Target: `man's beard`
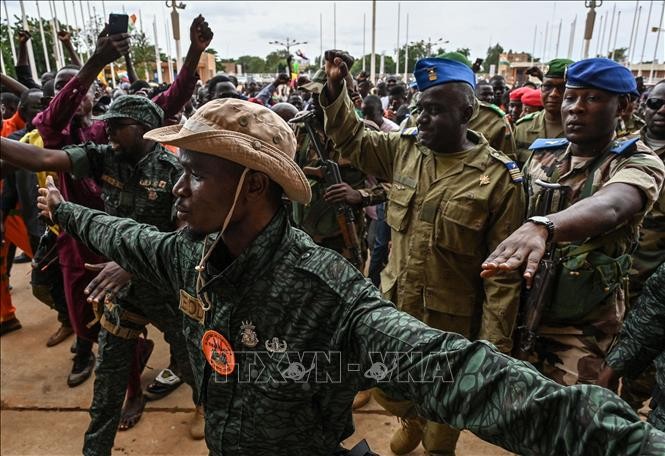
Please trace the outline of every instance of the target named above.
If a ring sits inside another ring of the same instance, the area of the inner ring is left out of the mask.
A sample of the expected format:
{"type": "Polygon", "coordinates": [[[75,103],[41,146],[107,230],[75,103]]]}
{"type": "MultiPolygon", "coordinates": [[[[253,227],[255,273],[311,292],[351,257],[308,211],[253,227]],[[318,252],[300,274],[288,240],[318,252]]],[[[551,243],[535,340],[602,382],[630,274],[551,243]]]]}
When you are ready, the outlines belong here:
{"type": "Polygon", "coordinates": [[[206,239],[207,234],[200,231],[195,230],[188,226],[185,227],[181,229],[185,237],[189,240],[193,242],[200,242],[206,239]]]}

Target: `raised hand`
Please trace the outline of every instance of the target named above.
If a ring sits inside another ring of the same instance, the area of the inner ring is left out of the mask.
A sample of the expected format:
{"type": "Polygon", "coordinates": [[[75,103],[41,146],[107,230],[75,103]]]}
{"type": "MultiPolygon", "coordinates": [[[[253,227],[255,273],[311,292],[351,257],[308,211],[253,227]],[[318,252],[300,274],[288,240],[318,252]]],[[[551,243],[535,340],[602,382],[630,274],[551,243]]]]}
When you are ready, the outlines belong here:
{"type": "Polygon", "coordinates": [[[66,44],[67,43],[71,43],[71,35],[69,32],[62,30],[58,32],[57,31],[57,36],[60,41],[66,44]]]}
{"type": "Polygon", "coordinates": [[[122,33],[111,35],[108,34],[109,27],[107,23],[98,37],[94,53],[92,57],[98,60],[98,63],[105,65],[114,61],[129,52],[130,44],[130,35],[127,33],[122,33]]]}
{"type": "Polygon", "coordinates": [[[353,64],[353,58],[348,53],[338,50],[330,50],[325,52],[325,68],[327,79],[326,89],[328,93],[328,98],[332,101],[338,97],[342,87],[342,81],[350,75],[349,69],[353,64]]]}
{"type": "Polygon", "coordinates": [[[208,48],[214,35],[208,24],[203,16],[199,15],[194,19],[190,28],[190,41],[192,49],[201,53],[208,48]]]}
{"type": "Polygon", "coordinates": [[[17,35],[19,43],[20,44],[24,44],[28,42],[31,38],[31,33],[28,31],[23,29],[18,31],[17,35]]]}

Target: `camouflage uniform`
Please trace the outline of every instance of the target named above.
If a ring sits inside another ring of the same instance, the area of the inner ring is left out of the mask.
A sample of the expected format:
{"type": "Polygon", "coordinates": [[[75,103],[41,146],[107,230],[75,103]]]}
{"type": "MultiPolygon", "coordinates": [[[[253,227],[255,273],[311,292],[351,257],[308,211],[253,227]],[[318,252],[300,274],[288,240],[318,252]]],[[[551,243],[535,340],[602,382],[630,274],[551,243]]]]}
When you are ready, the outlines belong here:
{"type": "MultiPolygon", "coordinates": [[[[327,188],[324,180],[308,174],[308,178],[312,191],[312,199],[308,206],[293,202],[293,219],[296,225],[311,236],[317,244],[329,248],[338,252],[348,259],[352,259],[352,252],[347,250],[338,224],[336,207],[322,199],[327,188]]],[[[353,167],[348,160],[341,158],[323,132],[321,128],[316,128],[315,132],[319,135],[320,144],[324,145],[326,156],[330,159],[338,163],[342,180],[361,193],[362,197],[362,206],[351,206],[354,213],[358,239],[360,240],[363,260],[366,260],[367,248],[366,233],[367,229],[365,215],[363,208],[384,202],[386,198],[386,191],[381,185],[366,189],[366,175],[358,169],[353,167]]],[[[314,145],[307,134],[304,127],[296,127],[296,134],[298,149],[296,160],[302,168],[314,168],[320,165],[314,145]]]]}
{"type": "MultiPolygon", "coordinates": [[[[320,101],[326,113],[326,131],[344,157],[350,158],[353,164],[368,173],[393,183],[389,193],[386,220],[392,231],[392,247],[387,266],[381,274],[381,287],[385,297],[396,303],[399,309],[438,329],[459,333],[469,338],[487,339],[505,352],[511,352],[512,334],[518,308],[521,280],[518,272],[483,280],[479,275],[481,263],[498,244],[521,225],[525,209],[521,175],[515,164],[507,157],[491,148],[483,136],[469,130],[468,139],[476,145],[470,150],[453,154],[437,154],[416,141],[417,128],[407,128],[398,133],[384,133],[365,131],[353,113],[351,101],[345,93],[329,105],[323,94],[320,101]]],[[[437,442],[424,442],[428,451],[453,451],[458,432],[437,424],[437,442]]],[[[376,396],[382,405],[397,416],[405,416],[411,404],[392,401],[380,393],[376,396]]]]}
{"type": "Polygon", "coordinates": [[[618,138],[626,136],[632,135],[639,132],[645,125],[645,121],[634,113],[630,117],[627,122],[621,118],[618,120],[616,128],[616,134],[618,138]]]}
{"type": "MultiPolygon", "coordinates": [[[[642,293],[644,283],[665,260],[665,185],[652,208],[646,215],[640,229],[639,243],[637,249],[632,255],[633,261],[630,277],[630,309],[634,306],[642,293]]],[[[652,366],[647,368],[643,374],[636,378],[624,378],[621,391],[621,397],[637,410],[641,408],[643,403],[651,396],[655,383],[655,368],[652,366]]],[[[665,146],[654,150],[661,160],[665,161],[665,146]]],[[[643,128],[639,134],[642,140],[646,145],[646,128],[643,128]]],[[[665,366],[665,355],[657,359],[655,364],[665,366]]]]}
{"type": "Polygon", "coordinates": [[[563,127],[561,126],[558,131],[548,132],[545,117],[546,112],[542,110],[522,117],[516,121],[514,132],[514,136],[517,150],[517,162],[523,165],[528,159],[531,154],[529,147],[537,138],[560,138],[564,137],[563,132],[563,127]]]}
{"type": "Polygon", "coordinates": [[[492,148],[503,153],[513,160],[516,158],[516,147],[514,135],[505,113],[498,106],[478,100],[478,109],[469,122],[468,127],[470,129],[482,133],[489,143],[492,148]]]}
{"type": "Polygon", "coordinates": [[[621,455],[662,455],[665,450],[665,435],[642,422],[632,410],[612,392],[592,385],[566,389],[544,378],[529,365],[499,353],[487,342],[470,342],[460,336],[433,329],[405,313],[398,311],[354,268],[333,251],[319,247],[308,236],[290,226],[285,211],[280,210],[251,244],[235,259],[218,254],[203,274],[211,311],[204,313],[196,292],[197,270],[204,243],[189,240],[182,232],[164,233],[131,220],[115,218],[65,201],[54,212],[55,220],[74,236],[115,261],[130,272],[166,290],[180,294],[184,320],[184,331],[201,403],[205,403],[206,441],[211,455],[329,455],[354,432],[351,407],[355,392],[378,384],[395,397],[415,401],[419,415],[462,429],[466,428],[486,440],[520,454],[621,455]],[[202,335],[211,329],[226,337],[235,353],[235,367],[229,375],[213,374],[202,352],[202,335]],[[249,321],[259,342],[252,349],[243,335],[249,321]],[[390,353],[409,353],[396,362],[390,353]]]}
{"type": "MultiPolygon", "coordinates": [[[[631,311],[621,332],[619,341],[607,357],[607,364],[621,375],[634,377],[648,366],[656,359],[665,357],[665,263],[662,263],[646,283],[644,291],[637,304],[631,311]]],[[[656,372],[657,392],[651,404],[652,409],[648,421],[661,430],[665,432],[665,366],[661,363],[656,372]]]]}
{"type": "MultiPolygon", "coordinates": [[[[534,362],[547,376],[562,384],[592,383],[597,379],[604,357],[620,329],[626,307],[625,276],[618,287],[618,283],[608,284],[608,295],[594,308],[584,315],[575,319],[575,323],[565,322],[549,316],[559,309],[547,309],[538,331],[539,339],[536,347],[537,355],[534,362]]],[[[633,216],[628,222],[617,228],[585,242],[582,246],[593,243],[601,245],[595,251],[613,258],[629,260],[625,255],[631,252],[637,238],[639,224],[658,196],[663,180],[663,164],[647,146],[635,141],[613,141],[596,157],[602,157],[594,174],[590,189],[592,193],[607,185],[618,183],[630,184],[641,190],[647,201],[643,210],[633,216]]],[[[578,202],[583,196],[593,158],[584,161],[572,156],[566,139],[538,140],[532,147],[533,154],[524,167],[529,197],[529,215],[533,214],[542,190],[535,182],[537,178],[547,182],[557,182],[569,188],[563,203],[564,209],[578,202]]],[[[567,289],[559,289],[553,294],[565,293],[567,289]]],[[[566,244],[558,244],[557,249],[565,248],[566,244]]]]}
{"type": "MultiPolygon", "coordinates": [[[[99,358],[97,363],[90,425],[85,436],[84,455],[110,454],[118,425],[129,377],[129,373],[139,336],[149,321],[162,331],[184,380],[192,383],[191,372],[186,351],[181,319],[177,307],[176,295],[136,277],[116,295],[112,303],[104,306],[99,337],[99,358]]],[[[112,146],[87,143],[82,145],[63,148],[72,161],[72,173],[76,178],[92,177],[102,185],[102,200],[108,213],[155,226],[159,231],[173,231],[175,227],[173,213],[173,200],[172,189],[182,171],[176,157],[158,144],[134,165],[118,160],[112,146]]]]}

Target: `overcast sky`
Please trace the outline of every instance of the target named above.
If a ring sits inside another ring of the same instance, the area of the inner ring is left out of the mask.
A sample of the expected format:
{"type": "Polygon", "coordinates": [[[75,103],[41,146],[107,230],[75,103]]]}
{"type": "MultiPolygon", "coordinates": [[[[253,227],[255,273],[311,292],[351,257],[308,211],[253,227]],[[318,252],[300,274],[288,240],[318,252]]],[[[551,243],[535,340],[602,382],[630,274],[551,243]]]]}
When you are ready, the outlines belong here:
{"type": "MultiPolygon", "coordinates": [[[[378,1],[376,8],[376,52],[393,56],[397,41],[398,3],[400,7],[400,46],[406,41],[406,15],[409,15],[408,41],[448,39],[447,50],[465,47],[471,48],[471,58],[484,57],[489,44],[498,42],[507,50],[532,52],[534,48],[534,30],[537,26],[535,56],[548,60],[555,57],[559,24],[562,20],[558,56],[567,57],[572,21],[577,18],[572,58],[581,59],[583,27],[587,11],[582,0],[575,1],[471,2],[406,2],[378,1]]],[[[238,57],[242,55],[265,55],[276,48],[269,41],[289,38],[309,43],[297,47],[312,59],[321,52],[320,15],[323,19],[323,49],[335,47],[348,50],[355,56],[363,55],[363,15],[366,19],[366,54],[371,50],[372,1],[343,2],[312,1],[304,2],[254,1],[232,2],[183,0],[187,7],[181,11],[182,53],[186,52],[189,25],[196,14],[204,14],[215,34],[211,45],[224,57],[238,57]],[[334,40],[333,12],[336,7],[336,44],[334,40]]],[[[620,14],[616,47],[629,47],[633,22],[637,7],[642,7],[632,61],[639,62],[646,34],[645,61],[652,60],[658,34],[649,30],[660,23],[665,2],[661,1],[605,1],[597,11],[596,26],[590,49],[590,55],[596,54],[601,33],[601,16],[608,18],[603,47],[605,51],[613,47],[608,38],[613,9],[620,14]],[[650,4],[652,5],[651,19],[646,23],[650,4]]],[[[153,20],[156,16],[159,46],[165,51],[165,21],[170,10],[163,1],[105,1],[106,14],[125,11],[129,14],[140,14],[144,31],[153,40],[153,20]]],[[[64,22],[66,10],[69,21],[73,26],[73,1],[56,0],[58,19],[64,22]]],[[[102,17],[102,1],[83,2],[86,16],[88,5],[102,17]]],[[[9,16],[20,13],[19,1],[6,1],[9,16]]],[[[665,33],[661,33],[658,54],[659,61],[665,61],[665,33]]],[[[26,14],[36,16],[35,1],[24,1],[26,14]]],[[[39,1],[42,17],[51,17],[47,2],[39,1]]],[[[76,1],[76,17],[80,25],[81,17],[79,1],[76,1]]],[[[7,38],[1,37],[4,47],[7,38]]],[[[7,21],[3,10],[2,19],[7,21]]]]}

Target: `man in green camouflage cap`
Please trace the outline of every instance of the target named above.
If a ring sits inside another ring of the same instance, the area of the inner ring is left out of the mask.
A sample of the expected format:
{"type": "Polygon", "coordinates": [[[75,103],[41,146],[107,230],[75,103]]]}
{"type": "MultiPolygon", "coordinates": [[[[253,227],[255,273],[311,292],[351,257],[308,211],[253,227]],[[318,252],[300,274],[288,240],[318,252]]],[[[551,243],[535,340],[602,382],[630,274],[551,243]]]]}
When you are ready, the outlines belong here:
{"type": "MultiPolygon", "coordinates": [[[[170,343],[173,367],[183,379],[191,383],[191,368],[188,361],[176,297],[171,294],[166,294],[145,281],[136,280],[113,261],[87,267],[100,272],[86,289],[101,324],[99,339],[99,354],[91,410],[91,423],[86,434],[83,453],[87,455],[110,454],[116,431],[133,427],[140,418],[145,402],[140,383],[128,382],[131,370],[140,372],[145,365],[154,345],[152,341],[140,337],[147,323],[151,323],[164,332],[165,339],[170,343]],[[121,422],[121,409],[126,395],[126,399],[121,422]],[[161,307],[164,303],[170,303],[165,309],[161,307]]],[[[110,144],[100,145],[89,143],[65,147],[61,150],[46,149],[2,139],[2,159],[17,166],[34,171],[66,171],[78,178],[92,176],[101,187],[106,211],[116,216],[125,217],[155,226],[161,231],[172,231],[176,228],[173,211],[174,198],[171,191],[182,171],[177,158],[158,143],[143,138],[144,133],[163,124],[163,110],[145,97],[128,95],[117,98],[107,112],[98,118],[105,121],[110,144]]]]}
{"type": "Polygon", "coordinates": [[[567,59],[553,59],[548,64],[548,69],[544,76],[543,82],[540,88],[544,109],[540,111],[526,115],[516,121],[515,132],[514,136],[517,149],[517,160],[520,166],[524,164],[530,155],[529,147],[537,138],[563,138],[563,127],[561,121],[561,106],[565,89],[564,74],[566,67],[574,61],[567,59]]]}

